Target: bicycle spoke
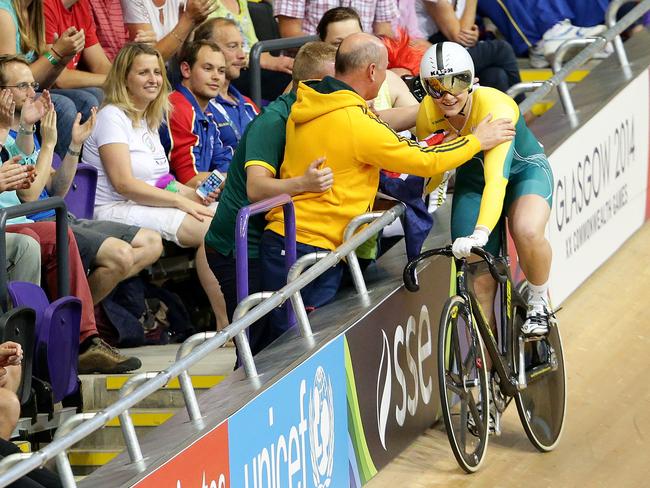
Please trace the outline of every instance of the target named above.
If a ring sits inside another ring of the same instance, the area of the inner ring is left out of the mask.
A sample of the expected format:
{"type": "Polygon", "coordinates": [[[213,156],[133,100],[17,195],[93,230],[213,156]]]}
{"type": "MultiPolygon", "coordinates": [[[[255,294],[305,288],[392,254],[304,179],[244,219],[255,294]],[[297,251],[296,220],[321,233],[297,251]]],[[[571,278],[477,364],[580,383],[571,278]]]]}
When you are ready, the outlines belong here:
{"type": "MultiPolygon", "coordinates": [[[[484,423],[481,418],[480,413],[475,402],[473,395],[468,395],[468,400],[470,412],[473,416],[475,425],[477,425],[480,433],[479,437],[482,438],[486,437],[486,432],[484,423]]],[[[486,412],[485,415],[489,415],[489,412],[486,412]]]]}

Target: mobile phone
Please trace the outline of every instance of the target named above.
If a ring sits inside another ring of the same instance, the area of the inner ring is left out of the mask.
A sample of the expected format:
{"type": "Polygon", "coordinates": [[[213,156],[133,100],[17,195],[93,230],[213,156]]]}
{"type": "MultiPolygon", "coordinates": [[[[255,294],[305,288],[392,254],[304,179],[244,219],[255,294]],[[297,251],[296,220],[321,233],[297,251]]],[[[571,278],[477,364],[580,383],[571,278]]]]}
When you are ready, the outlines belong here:
{"type": "Polygon", "coordinates": [[[201,198],[206,199],[208,195],[219,188],[225,179],[224,175],[215,169],[210,174],[201,184],[197,187],[196,192],[201,198]]]}

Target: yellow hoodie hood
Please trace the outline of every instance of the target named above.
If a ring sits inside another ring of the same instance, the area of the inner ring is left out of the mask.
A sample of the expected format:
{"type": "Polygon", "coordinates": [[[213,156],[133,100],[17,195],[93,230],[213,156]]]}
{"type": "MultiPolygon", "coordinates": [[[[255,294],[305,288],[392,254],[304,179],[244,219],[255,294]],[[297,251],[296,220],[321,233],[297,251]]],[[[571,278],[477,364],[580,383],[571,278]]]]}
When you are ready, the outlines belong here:
{"type": "Polygon", "coordinates": [[[340,109],[357,106],[361,108],[367,108],[366,101],[349,86],[343,82],[331,77],[325,77],[322,81],[300,82],[297,92],[297,98],[289,118],[296,124],[309,122],[319,117],[340,109]]]}

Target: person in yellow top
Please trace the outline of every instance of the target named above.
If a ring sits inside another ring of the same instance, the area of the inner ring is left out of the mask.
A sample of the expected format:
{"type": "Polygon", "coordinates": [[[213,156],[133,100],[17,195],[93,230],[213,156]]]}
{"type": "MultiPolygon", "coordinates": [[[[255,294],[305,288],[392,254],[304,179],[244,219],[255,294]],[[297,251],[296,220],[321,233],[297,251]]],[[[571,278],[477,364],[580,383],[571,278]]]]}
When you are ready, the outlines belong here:
{"type": "MultiPolygon", "coordinates": [[[[324,193],[306,193],[294,197],[297,226],[298,256],[315,251],[332,250],[341,245],[344,229],[353,217],[370,210],[378,187],[380,169],[429,177],[457,167],[482,149],[486,150],[514,137],[514,128],[510,120],[502,119],[491,122],[488,114],[472,132],[447,144],[427,148],[399,136],[369,110],[366,101],[376,98],[379,88],[385,79],[388,60],[386,48],[380,40],[370,34],[358,33],[346,38],[340,45],[335,62],[335,78],[327,77],[317,82],[300,83],[287,125],[285,155],[280,171],[281,179],[304,173],[310,162],[320,157],[326,158],[325,164],[333,170],[334,185],[324,193]]],[[[262,290],[277,290],[286,283],[283,244],[283,213],[275,209],[267,215],[268,224],[261,241],[262,290]]],[[[322,306],[333,298],[339,286],[341,267],[335,267],[303,290],[303,300],[308,307],[322,306]]],[[[280,335],[288,327],[282,313],[273,313],[270,318],[271,340],[280,335]]]]}
{"type": "MultiPolygon", "coordinates": [[[[446,42],[436,44],[427,50],[422,59],[420,77],[427,94],[421,104],[416,123],[416,133],[419,138],[438,131],[449,133],[451,138],[465,136],[488,113],[496,117],[506,117],[515,121],[516,137],[476,155],[457,169],[453,203],[451,229],[454,254],[458,257],[468,257],[472,246],[484,247],[494,255],[499,252],[503,216],[507,215],[511,234],[515,242],[520,263],[529,283],[530,293],[528,315],[522,331],[529,335],[545,335],[549,330],[548,283],[551,261],[551,247],[545,236],[545,228],[550,214],[553,190],[553,175],[542,146],[527,127],[516,103],[507,95],[495,89],[486,87],[474,87],[474,67],[472,59],[466,49],[457,43],[446,42]]],[[[480,301],[491,317],[491,301],[494,291],[494,282],[488,282],[478,288],[476,293],[489,298],[480,301]]]]}

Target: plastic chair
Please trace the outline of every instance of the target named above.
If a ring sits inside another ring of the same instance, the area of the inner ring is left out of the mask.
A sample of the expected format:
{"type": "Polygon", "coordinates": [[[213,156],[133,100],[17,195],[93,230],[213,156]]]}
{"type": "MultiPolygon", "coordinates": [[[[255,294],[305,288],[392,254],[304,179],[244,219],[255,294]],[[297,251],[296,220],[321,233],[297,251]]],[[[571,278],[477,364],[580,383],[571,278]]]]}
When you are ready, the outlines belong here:
{"type": "Polygon", "coordinates": [[[35,336],[35,327],[36,317],[35,312],[32,308],[24,307],[18,307],[11,310],[4,314],[0,318],[0,332],[1,342],[12,341],[20,344],[23,350],[23,354],[21,380],[17,393],[21,406],[29,400],[31,393],[33,356],[35,336]]]}
{"type": "Polygon", "coordinates": [[[58,402],[78,390],[78,376],[79,336],[81,316],[81,301],[74,297],[64,297],[49,303],[44,291],[37,285],[25,282],[11,282],[8,286],[9,296],[15,306],[28,305],[34,309],[36,314],[35,342],[34,347],[34,375],[50,382],[54,395],[54,401],[58,402]]]}
{"type": "MultiPolygon", "coordinates": [[[[96,189],[98,175],[97,168],[91,165],[84,163],[79,163],[70,188],[64,199],[69,211],[76,217],[82,219],[92,219],[94,212],[96,189]]],[[[54,169],[58,169],[61,163],[60,157],[54,154],[52,165],[54,169]]]]}

